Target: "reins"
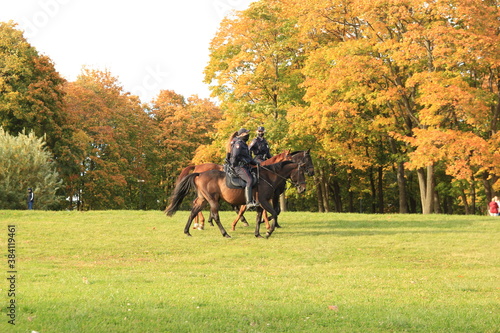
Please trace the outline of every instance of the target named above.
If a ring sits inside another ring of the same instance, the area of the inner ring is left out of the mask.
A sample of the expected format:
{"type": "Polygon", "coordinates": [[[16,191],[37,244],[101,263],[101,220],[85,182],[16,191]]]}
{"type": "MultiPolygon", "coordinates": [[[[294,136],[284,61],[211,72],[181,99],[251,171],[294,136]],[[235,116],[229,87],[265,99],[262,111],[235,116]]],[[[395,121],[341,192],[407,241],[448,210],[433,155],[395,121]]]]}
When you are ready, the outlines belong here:
{"type": "MultiPolygon", "coordinates": [[[[306,184],[306,181],[294,183],[290,175],[290,179],[279,174],[273,170],[261,165],[258,165],[257,171],[258,173],[258,177],[259,181],[261,179],[265,182],[272,188],[274,188],[274,186],[265,179],[261,177],[260,176],[259,168],[262,168],[274,174],[285,181],[285,182],[289,182],[296,187],[298,187],[303,184],[306,184]]],[[[300,168],[304,166],[306,164],[304,163],[297,163],[298,165],[297,172],[300,172],[300,168]]]]}

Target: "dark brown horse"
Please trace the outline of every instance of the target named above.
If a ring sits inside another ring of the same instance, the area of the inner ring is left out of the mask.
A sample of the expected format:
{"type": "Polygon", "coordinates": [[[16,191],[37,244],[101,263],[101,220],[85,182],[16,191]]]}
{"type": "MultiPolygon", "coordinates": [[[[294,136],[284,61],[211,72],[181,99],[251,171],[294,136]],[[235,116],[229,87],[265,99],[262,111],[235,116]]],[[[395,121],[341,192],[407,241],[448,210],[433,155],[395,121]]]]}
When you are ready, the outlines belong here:
{"type": "MultiPolygon", "coordinates": [[[[310,149],[307,150],[297,151],[289,154],[289,159],[295,162],[303,165],[305,170],[309,176],[314,176],[314,167],[311,155],[310,154],[310,149]]],[[[286,182],[279,185],[281,186],[276,187],[274,195],[272,201],[274,209],[279,216],[281,209],[279,199],[280,195],[286,190],[286,182]]],[[[268,230],[270,226],[268,216],[267,218],[266,211],[263,211],[261,208],[257,208],[257,221],[261,222],[263,216],[268,230]]],[[[246,206],[241,206],[238,216],[242,216],[246,209],[246,206]]],[[[238,218],[233,221],[232,225],[232,229],[234,232],[238,219],[238,218]]],[[[275,223],[275,227],[279,228],[281,227],[276,220],[275,223]]],[[[265,165],[261,164],[264,169],[265,165]]]]}
{"type": "MultiPolygon", "coordinates": [[[[216,170],[213,170],[202,173],[195,173],[191,174],[182,180],[176,187],[170,199],[170,203],[165,212],[167,216],[171,216],[177,211],[185,196],[192,190],[197,189],[197,198],[194,200],[192,209],[184,230],[185,235],[191,236],[189,231],[192,221],[208,202],[210,206],[210,212],[224,237],[230,237],[225,230],[220,221],[219,214],[220,201],[221,199],[234,206],[240,206],[245,204],[245,200],[244,189],[231,189],[226,186],[225,173],[216,170]]],[[[304,171],[304,165],[290,161],[285,161],[267,166],[259,171],[259,180],[257,185],[254,189],[257,195],[257,199],[262,207],[271,214],[271,220],[274,220],[267,232],[266,237],[270,237],[275,228],[275,224],[277,221],[277,214],[272,205],[271,201],[274,195],[275,188],[280,186],[289,179],[295,184],[299,193],[305,192],[306,186],[304,171]]],[[[260,223],[256,223],[255,236],[260,238],[260,223]]]]}
{"type": "MultiPolygon", "coordinates": [[[[183,179],[191,173],[200,173],[211,170],[216,170],[223,171],[223,166],[218,164],[212,163],[206,163],[198,165],[191,165],[183,169],[177,178],[176,185],[183,179]]],[[[286,150],[281,153],[273,156],[260,164],[264,165],[268,165],[276,163],[287,160],[292,160],[292,156],[290,150],[286,150]]],[[[204,228],[205,219],[201,210],[195,220],[194,227],[192,228],[196,229],[203,230],[204,228]]],[[[235,221],[241,220],[247,227],[248,223],[243,215],[245,210],[242,211],[240,207],[237,208],[238,214],[238,220],[235,221]]],[[[213,227],[212,217],[209,218],[209,222],[213,227]]]]}

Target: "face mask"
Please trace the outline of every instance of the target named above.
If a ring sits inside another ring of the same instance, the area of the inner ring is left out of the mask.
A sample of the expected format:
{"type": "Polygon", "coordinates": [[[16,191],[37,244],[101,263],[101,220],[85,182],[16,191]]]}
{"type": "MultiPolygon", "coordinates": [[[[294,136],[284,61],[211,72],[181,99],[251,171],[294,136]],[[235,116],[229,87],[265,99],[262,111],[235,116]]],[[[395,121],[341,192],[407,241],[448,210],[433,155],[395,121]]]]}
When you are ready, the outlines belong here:
{"type": "Polygon", "coordinates": [[[244,142],[248,141],[249,137],[249,134],[247,134],[243,136],[242,139],[244,142]]]}
{"type": "Polygon", "coordinates": [[[261,137],[265,136],[264,135],[264,132],[258,132],[258,136],[261,137]]]}

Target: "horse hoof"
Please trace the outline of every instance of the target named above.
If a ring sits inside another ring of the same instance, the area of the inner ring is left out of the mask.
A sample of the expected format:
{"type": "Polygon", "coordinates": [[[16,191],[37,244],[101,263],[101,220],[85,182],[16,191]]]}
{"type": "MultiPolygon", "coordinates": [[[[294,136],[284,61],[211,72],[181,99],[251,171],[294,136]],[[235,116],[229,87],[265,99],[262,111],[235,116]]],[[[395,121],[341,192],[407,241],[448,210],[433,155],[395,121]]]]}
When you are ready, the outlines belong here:
{"type": "Polygon", "coordinates": [[[259,234],[260,235],[255,235],[256,238],[265,238],[259,234]]]}
{"type": "Polygon", "coordinates": [[[224,237],[227,238],[231,238],[231,236],[227,234],[225,234],[224,237]]]}
{"type": "Polygon", "coordinates": [[[185,233],[186,236],[191,237],[193,236],[189,233],[185,233]]]}
{"type": "Polygon", "coordinates": [[[246,227],[250,226],[249,225],[247,222],[243,222],[243,226],[246,227]]]}

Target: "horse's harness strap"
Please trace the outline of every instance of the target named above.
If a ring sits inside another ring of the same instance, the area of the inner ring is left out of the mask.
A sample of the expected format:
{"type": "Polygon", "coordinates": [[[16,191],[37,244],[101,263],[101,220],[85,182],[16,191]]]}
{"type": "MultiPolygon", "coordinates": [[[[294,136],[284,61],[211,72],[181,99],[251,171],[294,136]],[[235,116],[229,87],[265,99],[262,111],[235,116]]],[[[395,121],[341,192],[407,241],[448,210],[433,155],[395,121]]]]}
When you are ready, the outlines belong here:
{"type": "MultiPolygon", "coordinates": [[[[271,172],[280,178],[284,179],[286,182],[290,182],[293,185],[297,187],[300,185],[306,184],[306,182],[299,182],[295,184],[291,179],[289,181],[288,178],[284,177],[277,173],[265,167],[266,166],[259,165],[259,167],[261,167],[266,170],[271,172]]],[[[298,171],[300,171],[300,168],[306,164],[304,163],[297,163],[298,165],[298,171]]],[[[269,182],[264,179],[261,180],[264,180],[271,188],[275,188],[269,182]]],[[[257,179],[261,179],[260,176],[260,174],[258,174],[259,178],[257,179]]],[[[258,171],[259,173],[259,168],[258,171]]]]}

